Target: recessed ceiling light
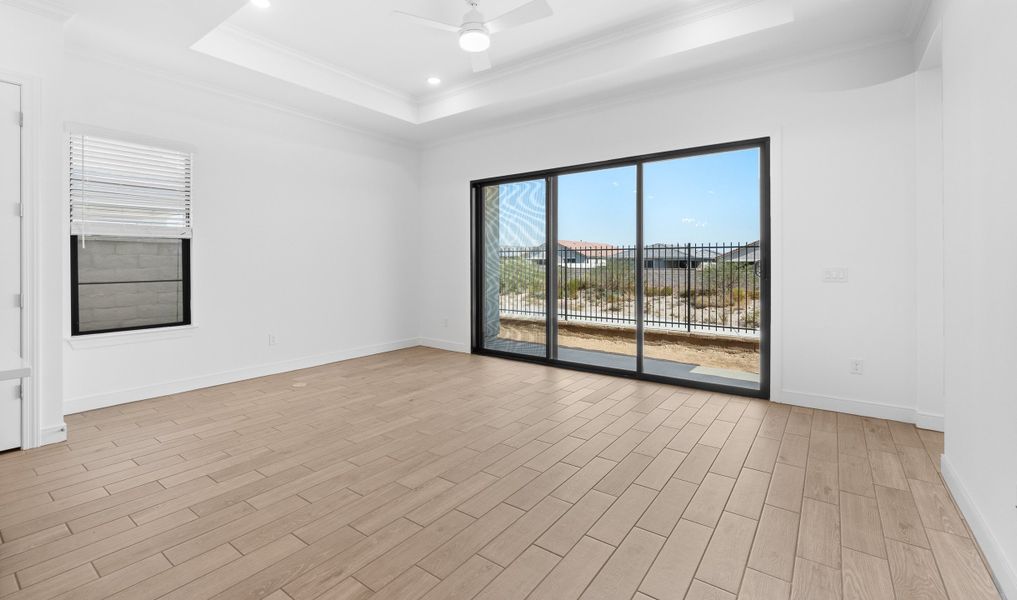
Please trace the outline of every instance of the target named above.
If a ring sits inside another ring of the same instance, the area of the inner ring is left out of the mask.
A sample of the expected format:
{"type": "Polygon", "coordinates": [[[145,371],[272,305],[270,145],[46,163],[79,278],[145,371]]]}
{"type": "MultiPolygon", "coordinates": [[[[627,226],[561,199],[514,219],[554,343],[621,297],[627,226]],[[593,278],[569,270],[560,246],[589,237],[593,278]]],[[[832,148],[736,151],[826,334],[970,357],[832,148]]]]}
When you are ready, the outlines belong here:
{"type": "Polygon", "coordinates": [[[440,78],[432,76],[427,79],[427,83],[432,86],[436,86],[440,85],[442,81],[440,78]]]}
{"type": "Polygon", "coordinates": [[[250,3],[254,6],[260,9],[265,9],[270,8],[271,4],[270,0],[250,0],[250,3]]]}

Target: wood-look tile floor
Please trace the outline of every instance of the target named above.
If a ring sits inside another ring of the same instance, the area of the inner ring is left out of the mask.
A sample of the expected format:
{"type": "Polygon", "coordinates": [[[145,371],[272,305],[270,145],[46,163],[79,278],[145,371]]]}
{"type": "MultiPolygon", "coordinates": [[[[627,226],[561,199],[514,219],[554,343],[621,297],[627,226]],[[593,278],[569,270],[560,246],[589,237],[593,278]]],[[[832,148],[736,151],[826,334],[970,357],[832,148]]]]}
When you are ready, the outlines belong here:
{"type": "Polygon", "coordinates": [[[70,416],[68,443],[0,456],[0,597],[7,599],[388,599],[733,599],[999,599],[983,561],[937,470],[943,436],[908,425],[501,360],[417,348],[70,416]]]}

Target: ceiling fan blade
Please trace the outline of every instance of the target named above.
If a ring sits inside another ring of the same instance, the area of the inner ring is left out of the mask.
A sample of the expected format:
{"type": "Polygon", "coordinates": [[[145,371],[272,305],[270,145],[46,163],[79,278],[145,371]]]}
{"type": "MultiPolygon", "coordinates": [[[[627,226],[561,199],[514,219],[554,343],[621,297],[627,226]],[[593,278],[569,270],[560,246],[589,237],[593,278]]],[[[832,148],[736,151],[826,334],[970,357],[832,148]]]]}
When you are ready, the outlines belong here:
{"type": "Polygon", "coordinates": [[[492,65],[489,53],[485,51],[486,52],[472,53],[470,54],[472,66],[474,72],[482,72],[491,69],[492,65]]]}
{"type": "Polygon", "coordinates": [[[392,13],[399,17],[417,24],[444,31],[451,32],[459,32],[460,26],[446,23],[418,15],[397,10],[392,13]]]}
{"type": "Polygon", "coordinates": [[[527,24],[553,15],[553,11],[547,0],[532,0],[532,1],[498,17],[484,24],[492,34],[512,28],[527,24]]]}

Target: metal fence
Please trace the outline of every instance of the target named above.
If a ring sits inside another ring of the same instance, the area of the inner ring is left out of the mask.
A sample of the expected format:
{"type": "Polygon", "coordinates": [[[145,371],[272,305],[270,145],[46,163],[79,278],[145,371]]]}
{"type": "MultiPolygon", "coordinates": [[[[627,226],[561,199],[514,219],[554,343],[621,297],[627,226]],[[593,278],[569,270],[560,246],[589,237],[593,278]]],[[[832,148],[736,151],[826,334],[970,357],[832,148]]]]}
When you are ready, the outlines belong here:
{"type": "MultiPolygon", "coordinates": [[[[649,329],[724,331],[752,334],[759,331],[761,282],[759,270],[760,258],[758,243],[733,243],[729,244],[657,244],[646,246],[643,251],[644,323],[649,329]]],[[[558,320],[624,324],[636,322],[636,247],[571,247],[558,249],[556,261],[558,272],[557,308],[558,320]]],[[[545,315],[546,251],[541,248],[504,248],[500,250],[500,312],[505,315],[545,315]]]]}

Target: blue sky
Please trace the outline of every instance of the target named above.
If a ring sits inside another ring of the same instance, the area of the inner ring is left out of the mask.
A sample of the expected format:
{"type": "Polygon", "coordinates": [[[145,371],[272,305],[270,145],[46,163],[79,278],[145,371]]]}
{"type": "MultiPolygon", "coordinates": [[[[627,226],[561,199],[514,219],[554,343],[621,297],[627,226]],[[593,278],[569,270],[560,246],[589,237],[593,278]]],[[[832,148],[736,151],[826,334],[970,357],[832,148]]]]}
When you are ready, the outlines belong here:
{"type": "MultiPolygon", "coordinates": [[[[759,150],[749,149],[645,164],[644,217],[646,244],[660,243],[749,242],[759,240],[759,150]]],[[[622,245],[635,245],[636,167],[626,167],[559,176],[559,238],[622,245]]],[[[503,202],[512,196],[527,199],[522,206],[510,200],[502,205],[502,245],[533,245],[525,240],[538,231],[518,231],[520,214],[514,208],[515,204],[533,219],[536,207],[542,208],[543,184],[515,184],[501,187],[503,202]]],[[[544,242],[542,233],[536,243],[544,242]]]]}

